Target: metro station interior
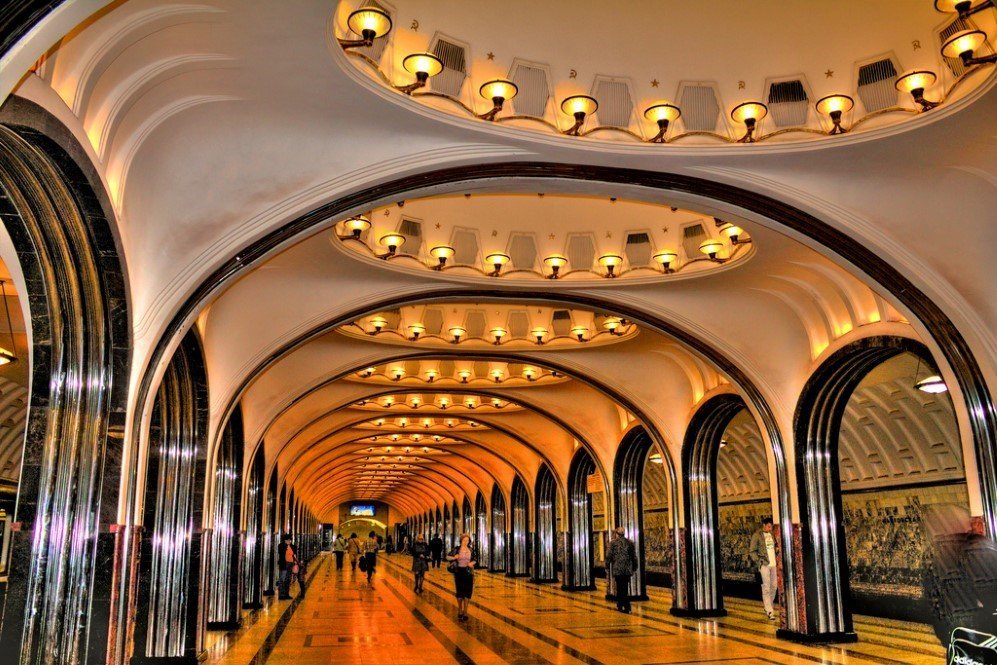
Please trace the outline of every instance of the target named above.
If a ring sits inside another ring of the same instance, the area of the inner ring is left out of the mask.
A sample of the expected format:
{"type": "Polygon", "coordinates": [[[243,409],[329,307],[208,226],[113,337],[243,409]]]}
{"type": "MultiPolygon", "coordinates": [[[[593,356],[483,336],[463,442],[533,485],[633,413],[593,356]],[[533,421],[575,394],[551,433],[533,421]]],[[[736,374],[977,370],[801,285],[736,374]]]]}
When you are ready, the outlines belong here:
{"type": "Polygon", "coordinates": [[[13,664],[512,663],[941,663],[997,655],[997,302],[989,288],[997,275],[996,8],[991,0],[663,1],[249,0],[17,0],[0,7],[0,587],[0,661],[13,664]],[[446,560],[414,591],[413,542],[437,539],[454,556],[466,533],[477,569],[467,619],[460,614],[446,560]],[[336,562],[335,534],[379,541],[374,577],[336,562]],[[614,577],[616,529],[633,545],[633,575],[614,577]],[[774,570],[774,611],[762,602],[759,565],[774,570]]]}

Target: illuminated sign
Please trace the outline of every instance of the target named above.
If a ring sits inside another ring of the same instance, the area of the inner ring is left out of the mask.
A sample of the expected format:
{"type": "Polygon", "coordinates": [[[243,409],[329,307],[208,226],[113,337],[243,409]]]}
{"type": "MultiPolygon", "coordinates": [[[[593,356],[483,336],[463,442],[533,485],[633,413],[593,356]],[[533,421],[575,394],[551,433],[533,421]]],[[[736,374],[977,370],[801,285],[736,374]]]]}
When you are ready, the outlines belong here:
{"type": "Polygon", "coordinates": [[[374,505],[366,504],[354,504],[350,506],[350,516],[371,517],[375,516],[375,509],[374,505]]]}

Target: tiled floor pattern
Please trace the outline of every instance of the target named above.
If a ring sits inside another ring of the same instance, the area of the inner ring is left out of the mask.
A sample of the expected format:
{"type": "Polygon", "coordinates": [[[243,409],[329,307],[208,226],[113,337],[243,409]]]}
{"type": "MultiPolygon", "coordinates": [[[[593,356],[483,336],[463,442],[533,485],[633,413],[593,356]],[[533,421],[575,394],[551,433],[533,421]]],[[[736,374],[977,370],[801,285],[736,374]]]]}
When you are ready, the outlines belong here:
{"type": "MultiPolygon", "coordinates": [[[[754,665],[792,663],[853,664],[943,663],[944,652],[928,626],[856,616],[857,644],[830,647],[798,645],[774,638],[776,626],[764,619],[759,602],[727,599],[729,616],[714,620],[681,619],[670,615],[668,590],[652,589],[653,600],[635,604],[632,616],[619,614],[602,598],[604,592],[565,592],[553,585],[537,585],[496,574],[478,572],[470,622],[457,623],[451,577],[444,569],[429,572],[422,597],[412,593],[407,557],[381,557],[373,590],[362,575],[335,571],[331,564],[318,569],[308,593],[295,610],[266,662],[272,665],[304,665],[340,663],[380,663],[436,665],[447,663],[508,663],[667,664],[716,663],[726,665],[754,665]]],[[[247,665],[260,651],[262,630],[277,623],[272,610],[236,639],[230,651],[211,660],[226,665],[247,665]]]]}

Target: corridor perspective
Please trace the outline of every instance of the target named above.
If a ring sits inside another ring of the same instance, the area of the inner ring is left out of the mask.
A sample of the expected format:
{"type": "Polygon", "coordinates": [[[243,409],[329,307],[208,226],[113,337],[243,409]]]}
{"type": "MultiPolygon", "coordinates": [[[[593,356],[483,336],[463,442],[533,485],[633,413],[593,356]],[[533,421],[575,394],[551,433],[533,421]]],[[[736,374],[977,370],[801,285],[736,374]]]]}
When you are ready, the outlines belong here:
{"type": "Polygon", "coordinates": [[[997,664],[997,297],[997,7],[992,0],[602,0],[9,0],[0,4],[0,665],[134,665],[380,663],[664,663],[997,664]]]}

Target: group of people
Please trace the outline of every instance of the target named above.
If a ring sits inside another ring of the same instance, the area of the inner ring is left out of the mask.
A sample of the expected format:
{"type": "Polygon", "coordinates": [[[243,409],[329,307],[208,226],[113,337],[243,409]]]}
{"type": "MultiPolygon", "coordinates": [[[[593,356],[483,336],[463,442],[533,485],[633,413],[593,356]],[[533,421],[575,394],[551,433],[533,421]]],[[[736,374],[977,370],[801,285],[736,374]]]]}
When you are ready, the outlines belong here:
{"type": "MultiPolygon", "coordinates": [[[[459,543],[447,556],[449,571],[454,575],[455,593],[458,605],[458,621],[468,621],[467,612],[473,592],[474,570],[477,558],[469,535],[465,533],[460,536],[459,543]]],[[[414,575],[414,592],[422,595],[425,575],[430,567],[439,568],[443,558],[444,542],[437,534],[427,543],[423,534],[418,534],[413,542],[408,548],[408,552],[412,557],[412,571],[414,575]]]]}
{"type": "Polygon", "coordinates": [[[351,533],[349,539],[344,539],[342,532],[336,535],[331,547],[336,560],[336,570],[343,570],[345,556],[349,556],[351,572],[355,573],[358,567],[361,571],[366,573],[368,586],[373,587],[373,581],[377,563],[377,552],[382,548],[382,541],[374,531],[370,531],[366,539],[361,540],[355,532],[351,533]]]}

